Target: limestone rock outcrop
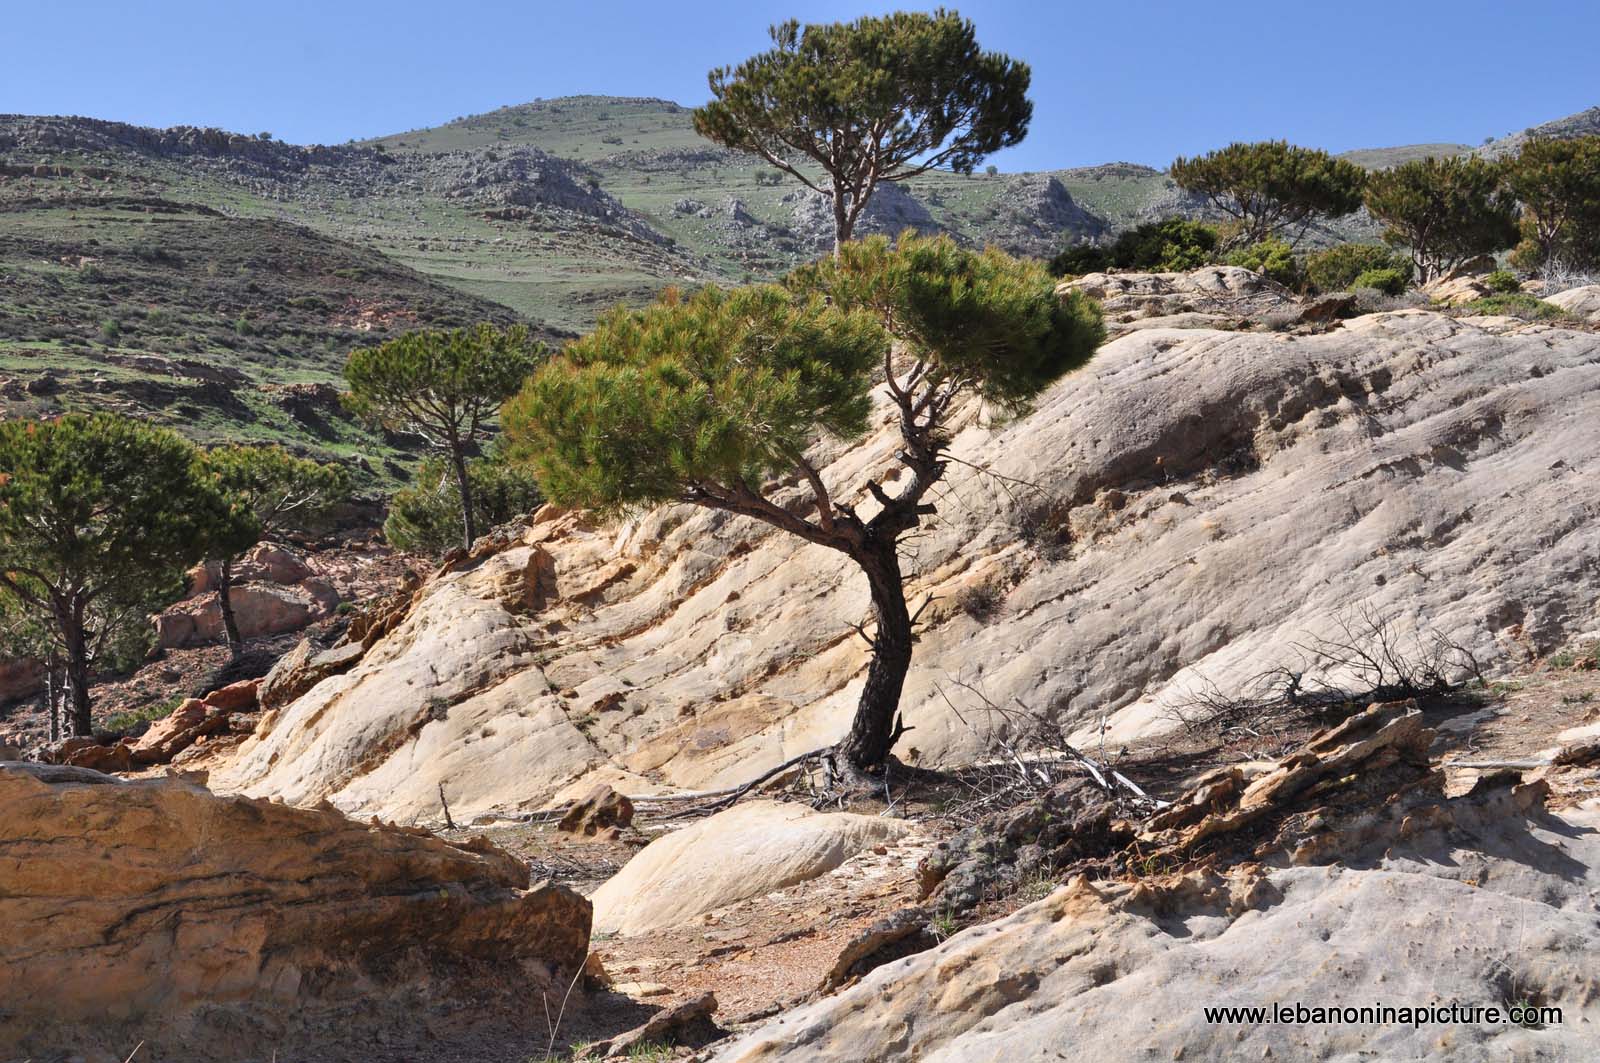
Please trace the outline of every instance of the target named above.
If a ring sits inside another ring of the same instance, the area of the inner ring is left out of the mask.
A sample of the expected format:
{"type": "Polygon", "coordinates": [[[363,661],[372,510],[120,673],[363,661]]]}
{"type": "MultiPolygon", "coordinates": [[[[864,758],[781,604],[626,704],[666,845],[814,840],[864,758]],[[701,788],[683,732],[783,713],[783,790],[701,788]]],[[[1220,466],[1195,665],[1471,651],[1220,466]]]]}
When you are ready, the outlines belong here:
{"type": "Polygon", "coordinates": [[[1568,289],[1551,295],[1545,300],[1561,308],[1571,314],[1595,324],[1600,324],[1600,283],[1568,289]]]}
{"type": "MultiPolygon", "coordinates": [[[[909,731],[896,752],[914,764],[957,765],[983,755],[993,718],[951,679],[1060,723],[1074,742],[1096,748],[1179,726],[1175,714],[1199,690],[1239,691],[1267,668],[1304,665],[1295,647],[1340,631],[1358,605],[1390,619],[1404,639],[1448,636],[1490,669],[1520,663],[1600,624],[1600,506],[1592,489],[1600,458],[1600,333],[1500,318],[1460,320],[1428,310],[1358,316],[1313,336],[1152,326],[1111,340],[1087,367],[1044,392],[1031,414],[1006,422],[970,406],[956,425],[938,516],[918,535],[907,588],[914,609],[930,598],[901,705],[909,731]]],[[[213,786],[420,822],[440,822],[440,784],[456,817],[543,808],[596,772],[629,795],[626,778],[669,790],[733,786],[845,734],[861,685],[868,651],[850,625],[870,621],[865,581],[847,559],[749,520],[673,505],[612,527],[550,509],[492,550],[430,580],[357,663],[283,703],[212,777],[213,786]]],[[[821,443],[812,454],[835,497],[873,511],[860,485],[890,468],[896,437],[887,417],[860,447],[821,443]]],[[[1249,271],[1201,270],[1181,282],[1238,312],[1279,295],[1249,271]]],[[[778,492],[779,502],[803,508],[807,489],[796,483],[778,492]]]]}
{"type": "Polygon", "coordinates": [[[324,1049],[370,1029],[407,1030],[436,1003],[455,1008],[500,1000],[521,1009],[548,988],[558,997],[587,955],[590,903],[564,887],[529,884],[526,866],[485,842],[456,845],[413,830],[357,823],[330,809],[303,810],[264,801],[219,797],[178,778],[128,782],[82,769],[7,763],[0,767],[0,947],[0,1045],[22,1058],[110,1046],[122,1059],[139,1039],[159,1058],[238,1060],[302,1027],[316,1033],[324,1049]]]}
{"type": "Polygon", "coordinates": [[[754,800],[731,807],[693,825],[654,840],[593,894],[596,932],[638,934],[684,922],[692,917],[825,874],[862,849],[903,836],[909,828],[903,820],[846,813],[817,813],[803,805],[754,800]]]}
{"type": "Polygon", "coordinates": [[[1234,768],[1221,769],[1149,823],[1118,878],[1096,881],[1085,875],[1007,918],[964,931],[934,948],[876,966],[855,985],[740,1037],[712,1057],[719,1063],[769,1061],[1151,1059],[1584,1059],[1600,1016],[1600,920],[1600,814],[1593,809],[1557,816],[1544,809],[1545,783],[1522,784],[1511,772],[1481,778],[1470,792],[1447,800],[1425,754],[1431,737],[1414,705],[1373,705],[1245,785],[1234,768]],[[1452,1004],[1500,1008],[1499,1020],[1396,1017],[1401,1008],[1452,1004]],[[1275,1003],[1354,1010],[1326,1022],[1271,1016],[1275,1003]],[[1267,1017],[1207,1016],[1206,1008],[1267,1008],[1267,1017]],[[1509,1008],[1559,1008],[1559,1015],[1518,1022],[1509,1008]]]}

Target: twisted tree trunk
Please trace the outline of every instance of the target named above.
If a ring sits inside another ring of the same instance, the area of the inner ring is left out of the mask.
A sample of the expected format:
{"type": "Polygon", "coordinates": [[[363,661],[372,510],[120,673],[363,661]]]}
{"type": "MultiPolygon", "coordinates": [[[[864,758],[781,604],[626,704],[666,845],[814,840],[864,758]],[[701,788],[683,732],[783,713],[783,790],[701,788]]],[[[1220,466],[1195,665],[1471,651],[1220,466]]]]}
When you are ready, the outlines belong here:
{"type": "Polygon", "coordinates": [[[849,734],[839,748],[851,767],[861,772],[885,762],[902,729],[897,724],[897,712],[904,683],[912,660],[913,624],[905,598],[903,580],[895,544],[891,541],[886,548],[854,556],[868,577],[876,624],[872,658],[849,734]]]}

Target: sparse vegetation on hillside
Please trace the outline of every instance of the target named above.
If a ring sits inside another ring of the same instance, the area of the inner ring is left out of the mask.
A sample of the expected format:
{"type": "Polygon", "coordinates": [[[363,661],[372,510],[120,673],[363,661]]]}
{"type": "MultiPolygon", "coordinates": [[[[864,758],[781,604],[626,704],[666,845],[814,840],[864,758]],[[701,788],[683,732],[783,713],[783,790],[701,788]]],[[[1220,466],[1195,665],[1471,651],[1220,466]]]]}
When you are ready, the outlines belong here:
{"type": "Polygon", "coordinates": [[[731,68],[713,69],[708,78],[713,100],[694,113],[695,129],[705,138],[734,150],[754,154],[821,195],[831,203],[835,248],[850,238],[878,184],[906,180],[939,167],[969,175],[985,157],[1024,138],[1033,108],[1027,97],[1029,67],[1005,55],[980,51],[972,22],[942,8],[933,14],[900,12],[843,23],[802,25],[794,19],[771,27],[772,49],[731,68]]]}
{"type": "Polygon", "coordinates": [[[532,462],[542,485],[555,501],[610,510],[674,499],[748,516],[850,557],[867,575],[876,623],[871,664],[843,756],[856,769],[873,769],[885,760],[903,730],[895,713],[912,655],[912,618],[905,597],[898,542],[936,509],[929,495],[946,470],[947,421],[961,399],[975,394],[1004,408],[1020,408],[1054,379],[1086,363],[1105,335],[1097,306],[1078,292],[1060,299],[1045,268],[992,251],[974,254],[943,240],[905,236],[894,246],[882,238],[844,244],[837,256],[795,273],[785,288],[705,289],[690,298],[670,295],[644,311],[617,311],[537,372],[504,413],[514,456],[532,462]],[[819,434],[855,440],[867,434],[871,390],[887,388],[899,425],[899,487],[892,492],[875,478],[863,486],[877,506],[873,516],[861,517],[838,485],[830,492],[806,454],[819,434]],[[778,474],[808,485],[813,520],[767,494],[778,474]],[[890,355],[891,340],[904,346],[907,362],[897,367],[890,355]]]}

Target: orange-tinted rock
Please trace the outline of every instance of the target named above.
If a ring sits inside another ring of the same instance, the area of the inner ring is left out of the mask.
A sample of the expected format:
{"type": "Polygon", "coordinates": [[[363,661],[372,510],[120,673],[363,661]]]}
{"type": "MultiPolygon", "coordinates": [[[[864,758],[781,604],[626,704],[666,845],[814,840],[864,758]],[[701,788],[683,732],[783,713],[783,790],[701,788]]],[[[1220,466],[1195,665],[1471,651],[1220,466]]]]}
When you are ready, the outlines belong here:
{"type": "Polygon", "coordinates": [[[620,829],[631,825],[635,809],[630,799],[607,785],[601,783],[569,808],[558,825],[561,831],[593,837],[603,834],[610,840],[620,835],[620,829]]]}

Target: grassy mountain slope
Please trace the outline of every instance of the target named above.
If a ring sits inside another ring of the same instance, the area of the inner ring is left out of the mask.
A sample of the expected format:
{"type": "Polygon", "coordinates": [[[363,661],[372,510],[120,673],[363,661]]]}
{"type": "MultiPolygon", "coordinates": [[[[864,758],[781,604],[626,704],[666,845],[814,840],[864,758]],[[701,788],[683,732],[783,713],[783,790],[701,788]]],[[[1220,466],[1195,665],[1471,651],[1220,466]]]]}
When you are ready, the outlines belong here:
{"type": "Polygon", "coordinates": [[[1383,148],[1357,149],[1340,153],[1339,158],[1371,170],[1386,169],[1430,157],[1444,157],[1460,155],[1472,150],[1470,145],[1450,143],[1427,143],[1383,148]]]}
{"type": "Polygon", "coordinates": [[[383,438],[346,416],[333,392],[348,350],[418,326],[449,327],[484,320],[513,321],[508,309],[448,287],[361,246],[278,220],[226,216],[209,207],[156,196],[103,191],[93,185],[130,186],[138,182],[103,175],[88,186],[80,173],[39,177],[10,177],[0,188],[0,415],[35,416],[69,411],[115,409],[172,425],[203,441],[243,440],[282,443],[302,453],[345,462],[370,484],[396,480],[413,455],[404,440],[383,438]]]}
{"type": "MultiPolygon", "coordinates": [[[[819,198],[758,160],[719,149],[695,135],[688,109],[669,101],[586,96],[535,102],[357,144],[303,147],[210,129],[156,130],[90,119],[0,115],[0,409],[12,414],[118,403],[180,425],[201,438],[277,438],[308,451],[365,460],[379,479],[393,474],[401,453],[328,409],[309,413],[316,384],[332,383],[349,348],[412,325],[521,317],[560,333],[583,329],[609,304],[642,301],[664,286],[769,278],[826,251],[832,239],[829,215],[819,198]]],[[[895,232],[910,227],[1039,256],[1143,221],[1206,211],[1158,169],[1117,163],[1042,173],[962,175],[936,172],[880,189],[862,222],[863,231],[895,232]]],[[[1348,153],[1363,165],[1381,166],[1462,145],[1418,145],[1348,153]]],[[[1600,127],[1599,108],[1538,128],[1558,135],[1600,127]]],[[[1376,230],[1362,214],[1312,238],[1370,238],[1376,230]]]]}

